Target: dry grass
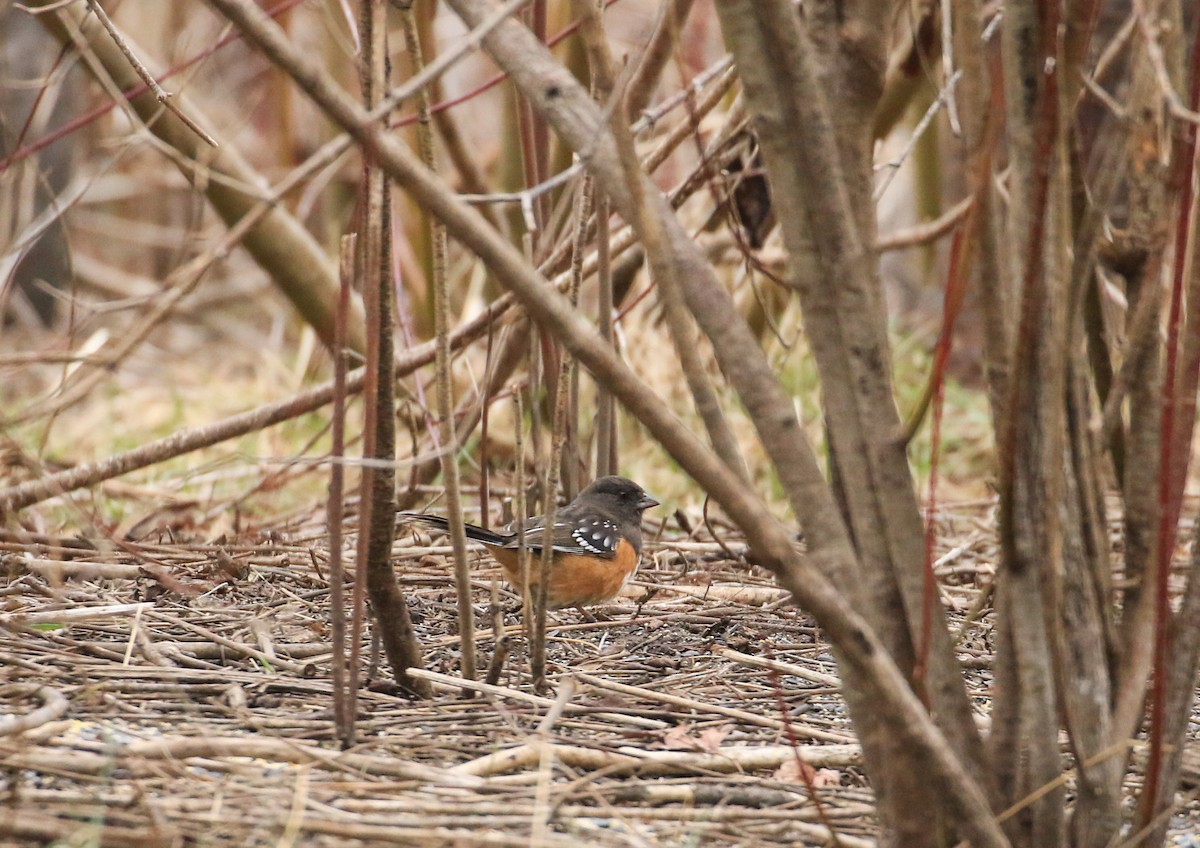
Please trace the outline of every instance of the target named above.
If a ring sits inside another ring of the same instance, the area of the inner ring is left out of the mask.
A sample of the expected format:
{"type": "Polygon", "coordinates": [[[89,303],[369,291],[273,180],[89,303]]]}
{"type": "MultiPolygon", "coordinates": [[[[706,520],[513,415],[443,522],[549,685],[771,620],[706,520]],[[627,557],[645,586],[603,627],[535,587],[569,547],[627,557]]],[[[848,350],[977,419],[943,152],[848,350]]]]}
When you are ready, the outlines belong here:
{"type": "MultiPolygon", "coordinates": [[[[550,645],[558,685],[582,673],[645,690],[639,697],[581,683],[552,726],[544,726],[547,709],[518,699],[528,684],[515,657],[501,682],[508,696],[465,700],[450,686],[432,703],[414,704],[392,695],[363,693],[359,745],[345,764],[316,758],[307,745],[332,738],[326,670],[327,582],[310,557],[324,558],[320,523],[307,521],[273,528],[217,546],[141,543],[120,554],[77,550],[63,566],[82,578],[59,583],[51,567],[27,561],[38,550],[10,544],[9,572],[46,589],[12,604],[28,614],[95,606],[95,621],[54,627],[52,613],[28,629],[11,620],[3,644],[10,682],[31,680],[58,690],[71,702],[70,714],[5,743],[12,795],[21,816],[36,811],[47,836],[94,834],[104,841],[157,843],[172,833],[206,844],[287,844],[301,834],[304,844],[341,844],[336,835],[391,842],[443,844],[469,836],[470,844],[523,844],[539,830],[551,846],[587,836],[601,844],[743,844],[805,832],[818,818],[807,790],[785,771],[771,775],[786,759],[741,775],[686,759],[657,777],[579,760],[578,750],[609,757],[628,750],[638,757],[693,742],[717,753],[787,744],[779,728],[781,697],[801,742],[813,733],[850,737],[837,690],[789,676],[778,687],[760,670],[720,658],[711,649],[719,645],[760,653],[768,642],[775,657],[829,676],[834,667],[813,623],[795,610],[739,603],[738,592],[762,596],[770,582],[708,541],[656,545],[640,588],[667,586],[643,605],[611,607],[612,621],[588,624],[566,614],[550,645]],[[547,756],[469,781],[462,766],[495,751],[535,742],[549,744],[547,756]],[[148,561],[169,570],[174,592],[149,577],[86,580],[88,563],[131,566],[148,561]],[[758,723],[662,704],[654,693],[666,693],[761,718],[758,723]],[[277,741],[273,749],[237,751],[216,743],[229,738],[277,741]],[[105,606],[156,597],[143,613],[104,615],[105,606]],[[236,644],[275,654],[281,663],[247,659],[236,644]],[[671,586],[713,591],[721,600],[676,594],[671,586]],[[430,767],[415,780],[402,772],[412,762],[430,767]],[[218,551],[231,557],[240,569],[220,568],[218,551]],[[100,826],[128,830],[104,837],[100,826]],[[228,639],[224,649],[208,633],[228,639]]],[[[408,589],[432,670],[454,671],[453,592],[442,550],[416,547],[408,536],[396,545],[397,572],[408,589]]],[[[819,773],[819,796],[831,821],[846,835],[869,834],[869,794],[857,769],[849,764],[819,773]]],[[[480,570],[479,600],[486,597],[490,571],[480,570]]]]}
{"type": "MultiPolygon", "coordinates": [[[[455,602],[446,549],[404,532],[393,550],[396,570],[409,595],[438,695],[418,704],[380,688],[360,694],[359,744],[340,754],[334,744],[328,675],[328,578],[321,510],[208,544],[156,534],[99,550],[66,538],[0,541],[9,580],[0,651],[5,667],[4,712],[19,716],[38,705],[17,683],[46,687],[63,696],[67,710],[1,742],[6,771],[2,824],[13,844],[193,845],[574,845],[584,838],[598,846],[824,844],[831,824],[846,846],[868,845],[873,833],[870,792],[859,766],[831,655],[813,621],[778,598],[768,577],[742,560],[743,545],[725,529],[719,544],[702,529],[688,537],[669,525],[659,529],[638,583],[596,623],[563,612],[550,640],[550,666],[558,700],[534,699],[519,647],[495,689],[466,700],[456,684],[455,602]],[[799,778],[796,756],[809,763],[812,788],[799,778]],[[789,664],[778,677],[759,667],[763,661],[789,664]]],[[[945,604],[964,633],[958,649],[981,722],[988,721],[990,628],[986,594],[995,561],[987,510],[952,509],[943,516],[938,570],[945,604]]],[[[495,569],[479,563],[475,599],[485,610],[495,569]]],[[[482,650],[491,653],[494,636],[486,626],[478,634],[482,650]]],[[[520,645],[516,616],[506,613],[505,626],[520,645]]],[[[1185,785],[1194,792],[1200,775],[1192,762],[1185,785]]]]}

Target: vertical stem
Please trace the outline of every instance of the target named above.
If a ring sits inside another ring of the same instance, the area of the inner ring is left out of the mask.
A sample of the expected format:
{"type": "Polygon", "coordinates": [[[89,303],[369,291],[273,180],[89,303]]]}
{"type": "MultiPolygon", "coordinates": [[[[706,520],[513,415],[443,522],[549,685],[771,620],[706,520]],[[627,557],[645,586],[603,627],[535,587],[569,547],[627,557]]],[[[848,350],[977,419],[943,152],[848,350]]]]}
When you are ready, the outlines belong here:
{"type": "MultiPolygon", "coordinates": [[[[533,638],[531,642],[531,672],[535,688],[542,691],[548,688],[545,678],[545,627],[553,549],[549,543],[550,529],[554,525],[557,508],[560,469],[563,463],[564,446],[569,435],[568,412],[571,406],[568,390],[575,367],[574,357],[564,348],[557,380],[560,389],[556,395],[551,436],[552,442],[551,455],[547,464],[544,491],[545,510],[544,537],[539,566],[538,592],[534,594],[533,638]]],[[[586,176],[578,194],[574,216],[576,224],[573,242],[572,273],[568,295],[572,305],[577,305],[582,281],[583,260],[591,206],[592,180],[586,176]]]]}
{"type": "Polygon", "coordinates": [[[486,353],[484,370],[483,395],[480,401],[480,478],[479,482],[480,524],[484,529],[490,528],[490,489],[491,485],[489,447],[489,430],[490,408],[492,396],[491,388],[492,384],[490,377],[493,367],[492,357],[494,337],[493,328],[489,325],[486,342],[486,353]]]}
{"type": "MultiPolygon", "coordinates": [[[[1195,421],[1197,369],[1200,365],[1194,341],[1185,346],[1192,356],[1184,356],[1184,341],[1190,333],[1195,334],[1200,275],[1187,279],[1188,260],[1194,261],[1193,184],[1196,149],[1196,128],[1184,122],[1173,175],[1178,196],[1175,226],[1174,262],[1162,410],[1158,490],[1157,564],[1155,574],[1155,635],[1149,760],[1140,814],[1143,825],[1149,822],[1158,809],[1167,716],[1167,675],[1171,662],[1169,576],[1195,421]],[[1185,290],[1190,309],[1188,327],[1183,327],[1185,290]]],[[[1200,102],[1200,25],[1193,48],[1188,107],[1195,110],[1200,102]]]]}
{"type": "Polygon", "coordinates": [[[523,435],[524,420],[523,387],[518,380],[511,384],[514,418],[515,490],[512,506],[517,534],[519,584],[523,607],[522,622],[527,644],[531,657],[534,652],[534,642],[536,635],[532,626],[534,611],[530,586],[531,568],[529,548],[526,544],[524,529],[527,512],[524,446],[523,435]]]}
{"type": "Polygon", "coordinates": [[[342,555],[344,506],[344,474],[345,384],[347,368],[345,346],[345,326],[351,283],[354,273],[355,235],[342,237],[340,251],[340,289],[338,311],[335,321],[332,353],[334,362],[334,384],[331,437],[331,465],[327,515],[329,539],[329,563],[330,609],[335,730],[344,748],[349,748],[354,742],[354,718],[356,713],[357,689],[347,686],[346,645],[346,620],[344,602],[344,572],[342,555]]]}
{"type": "MultiPolygon", "coordinates": [[[[454,559],[454,571],[458,608],[458,625],[461,642],[461,673],[465,679],[474,680],[477,672],[474,636],[474,612],[471,601],[470,576],[462,511],[461,489],[457,463],[457,436],[455,424],[453,388],[450,374],[451,354],[449,341],[450,325],[450,305],[447,278],[447,238],[444,224],[432,216],[427,216],[432,246],[432,263],[436,344],[437,399],[443,476],[446,492],[446,505],[454,559]]],[[[429,169],[436,172],[436,160],[433,148],[428,88],[422,88],[417,97],[418,118],[417,133],[420,158],[429,169]]],[[[418,27],[410,2],[398,3],[406,47],[414,74],[424,66],[418,27]]]]}
{"type": "MultiPolygon", "coordinates": [[[[383,645],[397,683],[426,698],[432,693],[428,681],[411,679],[406,669],[420,665],[422,651],[390,560],[394,529],[395,498],[394,329],[394,297],[391,243],[390,184],[383,170],[364,156],[365,211],[358,253],[358,264],[368,316],[368,383],[364,388],[365,419],[363,445],[363,458],[384,462],[366,464],[362,471],[357,578],[365,581],[377,625],[374,632],[383,645]]],[[[362,73],[364,99],[368,109],[375,107],[387,90],[388,68],[384,0],[362,0],[360,23],[363,44],[362,73]]]]}
{"type": "MultiPolygon", "coordinates": [[[[611,346],[614,341],[614,299],[609,228],[609,202],[603,191],[597,191],[594,201],[595,209],[597,248],[598,309],[597,322],[601,337],[611,346]]],[[[616,445],[616,422],[614,398],[605,386],[597,384],[596,450],[595,477],[617,474],[618,460],[616,445]]]]}
{"type": "MultiPolygon", "coordinates": [[[[527,102],[528,113],[531,119],[532,160],[533,168],[530,181],[530,185],[537,185],[548,178],[550,141],[549,128],[545,119],[527,102]]],[[[531,29],[540,42],[546,43],[548,32],[547,0],[534,0],[531,12],[531,29]]],[[[539,228],[545,227],[550,211],[550,196],[542,192],[534,202],[539,228]]]]}
{"type": "MultiPolygon", "coordinates": [[[[366,199],[360,210],[359,235],[356,241],[356,275],[360,282],[366,319],[366,373],[363,389],[363,422],[362,455],[364,460],[374,458],[377,435],[379,376],[379,288],[375,279],[368,271],[371,257],[377,257],[379,244],[378,224],[374,221],[378,216],[378,196],[382,191],[382,173],[364,157],[361,196],[366,199]]],[[[360,489],[354,589],[352,603],[352,660],[350,682],[351,689],[357,691],[359,684],[359,665],[356,654],[361,648],[365,593],[369,589],[368,564],[369,540],[372,525],[374,501],[371,495],[376,468],[366,461],[360,471],[360,489]]],[[[369,109],[372,91],[378,86],[372,85],[372,45],[370,36],[375,3],[371,0],[362,0],[360,11],[360,28],[363,46],[360,71],[363,81],[364,96],[369,109]]],[[[377,620],[374,632],[377,637],[379,628],[377,620]]]]}
{"type": "MultiPolygon", "coordinates": [[[[564,349],[560,370],[559,383],[567,399],[559,398],[556,402],[553,462],[560,466],[561,484],[566,499],[571,500],[578,492],[578,433],[579,429],[578,396],[579,380],[574,358],[564,349]]],[[[571,273],[568,297],[573,305],[577,307],[583,278],[583,270],[594,197],[594,184],[591,176],[585,176],[576,199],[574,212],[575,230],[573,236],[571,273]]]]}

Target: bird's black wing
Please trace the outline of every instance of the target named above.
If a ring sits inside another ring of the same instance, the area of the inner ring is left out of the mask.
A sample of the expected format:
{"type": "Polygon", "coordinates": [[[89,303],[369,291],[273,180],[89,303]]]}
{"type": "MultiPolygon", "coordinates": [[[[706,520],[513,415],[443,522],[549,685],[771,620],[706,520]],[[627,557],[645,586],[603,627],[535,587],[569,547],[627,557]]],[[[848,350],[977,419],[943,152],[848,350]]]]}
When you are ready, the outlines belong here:
{"type": "MultiPolygon", "coordinates": [[[[610,557],[615,555],[620,540],[619,527],[613,520],[599,516],[587,516],[566,520],[557,520],[548,534],[544,524],[544,517],[532,518],[525,527],[525,544],[535,553],[540,551],[549,537],[553,550],[565,553],[586,554],[610,557]]],[[[504,529],[507,537],[504,547],[516,549],[518,545],[515,525],[510,525],[504,529]]]]}

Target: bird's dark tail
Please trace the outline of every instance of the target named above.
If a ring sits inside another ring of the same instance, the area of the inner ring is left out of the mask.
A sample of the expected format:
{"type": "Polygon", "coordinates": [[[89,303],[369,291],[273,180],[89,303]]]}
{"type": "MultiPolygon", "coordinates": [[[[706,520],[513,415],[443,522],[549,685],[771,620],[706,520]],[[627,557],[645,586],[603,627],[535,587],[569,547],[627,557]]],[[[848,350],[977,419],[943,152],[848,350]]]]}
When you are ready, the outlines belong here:
{"type": "MultiPolygon", "coordinates": [[[[503,545],[506,538],[494,532],[466,522],[464,526],[466,538],[483,543],[497,545],[503,545]]],[[[401,512],[396,515],[401,520],[418,521],[448,532],[449,528],[449,523],[446,517],[434,515],[401,512]]]]}

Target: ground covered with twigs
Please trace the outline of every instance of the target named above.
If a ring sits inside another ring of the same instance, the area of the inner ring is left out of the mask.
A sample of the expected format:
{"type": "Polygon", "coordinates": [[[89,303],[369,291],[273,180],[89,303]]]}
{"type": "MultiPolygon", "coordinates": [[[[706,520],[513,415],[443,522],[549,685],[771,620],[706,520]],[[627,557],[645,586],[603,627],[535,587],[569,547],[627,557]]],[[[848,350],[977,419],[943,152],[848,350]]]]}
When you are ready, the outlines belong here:
{"type": "MultiPolygon", "coordinates": [[[[466,698],[457,676],[456,609],[445,547],[401,527],[393,556],[422,640],[436,699],[419,703],[375,685],[360,692],[357,746],[344,752],[334,743],[329,672],[328,552],[322,514],[312,514],[213,542],[186,541],[159,528],[134,542],[6,534],[0,541],[7,583],[0,617],[1,841],[14,845],[325,845],[372,844],[562,846],[829,844],[832,830],[847,848],[874,844],[871,797],[842,699],[832,657],[815,622],[783,597],[766,574],[746,562],[744,543],[718,522],[654,526],[640,580],[593,622],[572,611],[557,614],[548,649],[555,690],[543,699],[530,686],[514,597],[502,591],[503,625],[513,648],[496,686],[476,685],[466,698]]],[[[990,504],[978,502],[942,511],[938,567],[943,599],[960,629],[959,650],[982,724],[987,722],[990,680],[989,592],[994,556],[990,504]]],[[[484,664],[496,643],[489,603],[495,568],[477,554],[478,640],[484,664]]],[[[1178,816],[1176,844],[1186,845],[1198,817],[1195,801],[1178,816]]],[[[1186,767],[1185,791],[1197,791],[1195,762],[1186,767]]]]}

